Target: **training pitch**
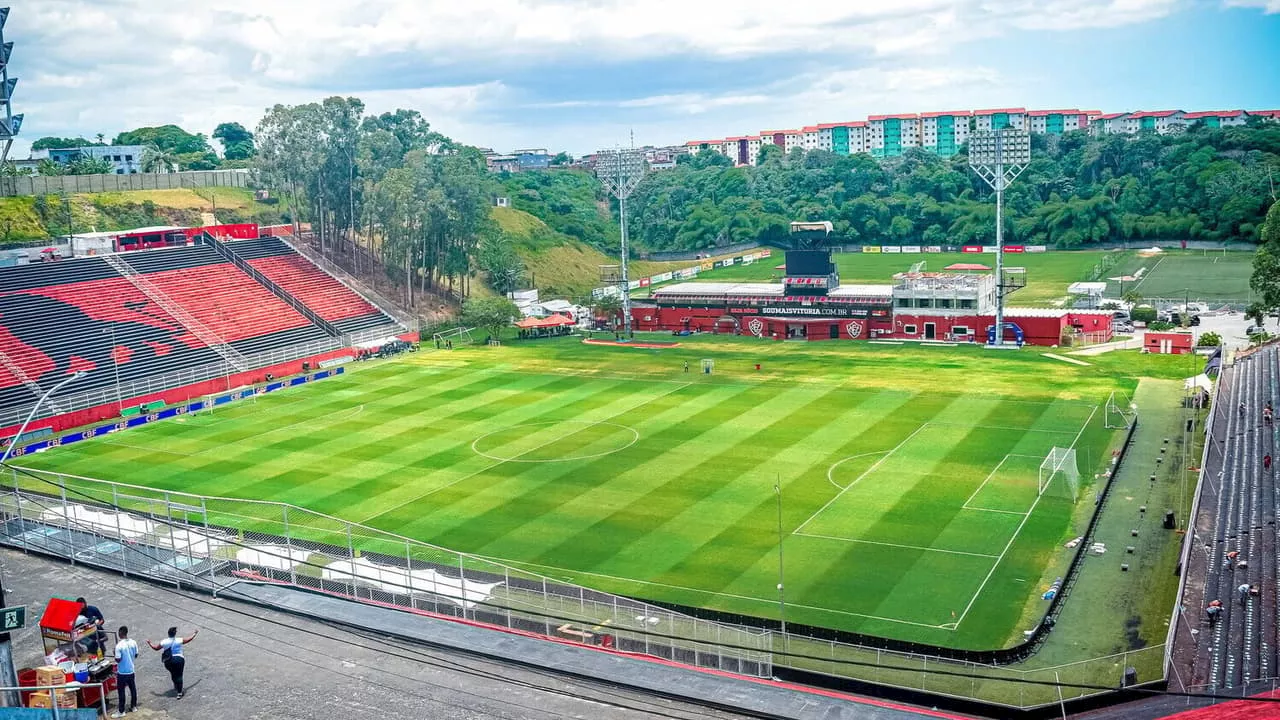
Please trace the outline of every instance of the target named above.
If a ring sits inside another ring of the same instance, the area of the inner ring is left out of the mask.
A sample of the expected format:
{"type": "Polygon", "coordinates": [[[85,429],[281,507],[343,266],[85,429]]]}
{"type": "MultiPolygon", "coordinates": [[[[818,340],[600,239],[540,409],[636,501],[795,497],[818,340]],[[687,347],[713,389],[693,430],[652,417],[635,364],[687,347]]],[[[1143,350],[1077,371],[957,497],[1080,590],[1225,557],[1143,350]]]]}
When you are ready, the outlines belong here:
{"type": "Polygon", "coordinates": [[[1119,432],[1104,426],[1111,391],[1131,392],[1134,381],[1099,364],[1081,368],[1031,351],[995,354],[976,348],[910,348],[848,343],[773,344],[735,339],[690,339],[677,348],[654,350],[589,346],[570,338],[515,346],[435,351],[353,366],[341,377],[23,458],[30,467],[206,495],[282,501],[589,586],[648,599],[777,618],[780,541],[787,621],[973,649],[1010,646],[1046,607],[1040,596],[1065,567],[1070,551],[1063,548],[1093,512],[1093,478],[1108,466],[1119,432]],[[1039,493],[1040,463],[1054,446],[1076,449],[1082,486],[1076,503],[1061,477],[1039,493]],[[714,374],[701,373],[703,358],[715,359],[714,374]]]}
{"type": "Polygon", "coordinates": [[[1105,274],[1108,297],[1121,297],[1122,292],[1134,291],[1146,298],[1159,298],[1177,300],[1187,297],[1193,300],[1250,302],[1253,297],[1248,283],[1252,270],[1253,253],[1233,251],[1171,250],[1149,257],[1142,257],[1135,252],[1105,274]],[[1120,277],[1128,278],[1121,283],[1120,277]]]}

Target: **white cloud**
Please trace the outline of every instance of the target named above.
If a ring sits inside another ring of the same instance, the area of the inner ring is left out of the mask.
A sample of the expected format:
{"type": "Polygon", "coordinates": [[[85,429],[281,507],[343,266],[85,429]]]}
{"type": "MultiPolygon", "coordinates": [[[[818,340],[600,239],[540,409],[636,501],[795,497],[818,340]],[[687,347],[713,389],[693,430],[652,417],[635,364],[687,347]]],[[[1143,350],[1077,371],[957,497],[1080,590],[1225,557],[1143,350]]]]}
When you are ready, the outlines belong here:
{"type": "MultiPolygon", "coordinates": [[[[22,78],[15,105],[28,116],[23,135],[113,133],[136,126],[175,122],[208,134],[219,121],[235,120],[252,127],[270,104],[314,101],[331,94],[357,95],[373,110],[413,106],[442,131],[481,145],[552,144],[538,138],[559,132],[515,118],[520,108],[565,110],[616,107],[653,115],[653,130],[700,118],[776,117],[764,125],[780,125],[786,116],[812,118],[815,106],[833,114],[978,104],[978,100],[960,100],[958,90],[997,79],[943,68],[945,53],[963,43],[1025,29],[1063,30],[1133,24],[1173,12],[1183,0],[1076,0],[1054,3],[1035,0],[793,0],[781,6],[774,0],[388,0],[204,0],[195,4],[161,0],[42,0],[15,6],[5,36],[17,42],[11,70],[22,78]],[[614,101],[580,100],[572,77],[565,78],[563,97],[533,97],[505,80],[503,67],[544,68],[552,71],[565,62],[682,57],[723,60],[821,53],[831,67],[867,67],[785,80],[764,76],[756,89],[717,93],[714,88],[677,87],[665,94],[614,101]],[[483,131],[497,132],[498,138],[475,137],[483,131]]],[[[600,124],[585,116],[565,146],[576,148],[600,136],[600,124]]],[[[1278,0],[1226,0],[1274,9],[1278,0]]]]}
{"type": "Polygon", "coordinates": [[[1225,0],[1224,4],[1228,7],[1251,8],[1257,8],[1261,9],[1268,14],[1273,14],[1280,13],[1280,0],[1225,0]]]}

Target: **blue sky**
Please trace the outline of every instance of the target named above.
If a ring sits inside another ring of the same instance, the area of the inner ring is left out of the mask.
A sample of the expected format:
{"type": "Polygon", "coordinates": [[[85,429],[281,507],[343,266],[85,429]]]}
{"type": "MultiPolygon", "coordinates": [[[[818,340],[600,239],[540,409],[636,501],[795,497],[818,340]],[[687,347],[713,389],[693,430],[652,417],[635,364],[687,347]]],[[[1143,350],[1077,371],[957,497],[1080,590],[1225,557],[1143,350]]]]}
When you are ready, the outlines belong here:
{"type": "Polygon", "coordinates": [[[862,119],[868,114],[1015,106],[1116,111],[1140,109],[1280,109],[1280,0],[842,0],[738,0],[734,3],[693,0],[336,0],[42,0],[14,6],[4,37],[17,43],[9,70],[19,78],[14,107],[27,115],[17,153],[25,157],[27,142],[44,135],[108,135],[142,125],[173,123],[208,134],[218,122],[233,120],[252,128],[270,104],[307,102],[335,94],[360,96],[373,112],[408,106],[420,111],[438,130],[468,143],[497,148],[546,147],[578,154],[626,142],[631,130],[639,144],[672,144],[826,122],[862,119]]]}

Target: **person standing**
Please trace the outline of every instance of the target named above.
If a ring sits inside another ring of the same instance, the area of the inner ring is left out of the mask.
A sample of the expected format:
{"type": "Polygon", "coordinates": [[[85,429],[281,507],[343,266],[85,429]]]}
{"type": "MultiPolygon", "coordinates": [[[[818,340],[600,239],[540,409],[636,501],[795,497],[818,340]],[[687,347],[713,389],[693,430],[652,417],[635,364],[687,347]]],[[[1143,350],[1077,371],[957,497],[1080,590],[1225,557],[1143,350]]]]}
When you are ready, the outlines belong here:
{"type": "Polygon", "coordinates": [[[177,699],[181,699],[183,695],[183,676],[185,664],[184,646],[193,641],[198,633],[198,629],[189,637],[184,638],[178,635],[176,627],[170,627],[167,632],[167,637],[157,644],[147,639],[147,643],[153,650],[161,651],[161,657],[165,667],[169,671],[177,699]]]}
{"type": "Polygon", "coordinates": [[[121,626],[118,631],[118,638],[115,646],[114,655],[117,665],[117,689],[118,695],[116,712],[112,714],[111,718],[121,718],[125,716],[126,710],[126,688],[130,695],[130,702],[127,712],[133,712],[137,709],[136,668],[136,660],[139,649],[136,642],[128,637],[128,626],[121,626]]]}

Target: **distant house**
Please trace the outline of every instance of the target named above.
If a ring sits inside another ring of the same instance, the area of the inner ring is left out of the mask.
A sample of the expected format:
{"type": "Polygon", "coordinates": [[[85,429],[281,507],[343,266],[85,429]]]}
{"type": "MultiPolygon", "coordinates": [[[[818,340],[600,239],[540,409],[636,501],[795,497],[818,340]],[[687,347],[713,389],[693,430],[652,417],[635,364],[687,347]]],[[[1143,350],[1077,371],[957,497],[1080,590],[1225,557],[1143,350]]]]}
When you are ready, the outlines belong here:
{"type": "Polygon", "coordinates": [[[550,167],[552,157],[546,149],[524,149],[513,151],[512,155],[515,155],[520,171],[533,170],[544,170],[550,167]]]}
{"type": "Polygon", "coordinates": [[[142,171],[142,163],[145,147],[140,145],[123,145],[121,146],[97,146],[53,149],[33,151],[30,158],[27,162],[35,164],[44,159],[63,165],[69,165],[85,157],[106,161],[111,165],[113,174],[136,174],[142,171]]]}

